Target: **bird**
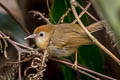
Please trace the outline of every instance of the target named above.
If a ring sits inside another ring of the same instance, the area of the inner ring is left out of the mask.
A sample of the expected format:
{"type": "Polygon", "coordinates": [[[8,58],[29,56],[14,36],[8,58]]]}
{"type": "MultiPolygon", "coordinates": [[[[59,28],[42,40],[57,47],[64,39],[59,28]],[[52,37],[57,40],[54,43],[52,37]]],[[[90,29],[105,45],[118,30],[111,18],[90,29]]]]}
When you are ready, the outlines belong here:
{"type": "MultiPolygon", "coordinates": [[[[93,42],[88,36],[84,30],[77,24],[64,23],[62,24],[48,24],[40,26],[39,26],[34,30],[33,34],[23,39],[34,38],[35,40],[35,42],[38,48],[42,49],[40,50],[46,50],[47,48],[47,51],[49,55],[49,56],[58,57],[63,57],[72,55],[72,53],[74,53],[77,48],[84,45],[88,45],[93,44],[93,42]]],[[[99,29],[103,27],[103,25],[102,25],[96,28],[88,27],[86,28],[91,32],[97,31],[96,30],[97,28],[99,29]]]]}

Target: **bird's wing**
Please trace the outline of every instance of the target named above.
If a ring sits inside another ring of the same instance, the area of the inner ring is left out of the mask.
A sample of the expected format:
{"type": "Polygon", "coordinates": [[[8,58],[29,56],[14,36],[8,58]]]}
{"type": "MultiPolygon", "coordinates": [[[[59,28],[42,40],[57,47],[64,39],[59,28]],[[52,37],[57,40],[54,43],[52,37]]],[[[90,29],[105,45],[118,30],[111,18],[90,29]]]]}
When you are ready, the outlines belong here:
{"type": "Polygon", "coordinates": [[[59,48],[64,47],[78,47],[82,45],[86,45],[91,43],[91,41],[86,34],[82,29],[82,27],[81,29],[78,25],[72,24],[58,24],[60,25],[56,25],[56,28],[51,38],[52,43],[56,46],[61,47],[59,48]]]}

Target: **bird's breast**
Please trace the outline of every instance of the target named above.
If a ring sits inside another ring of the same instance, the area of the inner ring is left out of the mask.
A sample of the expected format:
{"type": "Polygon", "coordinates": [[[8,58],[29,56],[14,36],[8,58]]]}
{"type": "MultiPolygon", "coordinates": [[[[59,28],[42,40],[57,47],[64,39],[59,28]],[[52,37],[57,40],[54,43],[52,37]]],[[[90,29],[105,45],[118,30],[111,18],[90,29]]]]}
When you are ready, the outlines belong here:
{"type": "Polygon", "coordinates": [[[49,45],[48,48],[48,50],[47,50],[50,56],[58,57],[62,57],[69,56],[75,51],[75,48],[64,48],[66,47],[61,48],[53,45],[49,45]]]}
{"type": "Polygon", "coordinates": [[[37,47],[38,47],[43,50],[47,48],[48,44],[48,39],[42,39],[44,38],[40,39],[42,38],[36,38],[36,43],[37,47]]]}

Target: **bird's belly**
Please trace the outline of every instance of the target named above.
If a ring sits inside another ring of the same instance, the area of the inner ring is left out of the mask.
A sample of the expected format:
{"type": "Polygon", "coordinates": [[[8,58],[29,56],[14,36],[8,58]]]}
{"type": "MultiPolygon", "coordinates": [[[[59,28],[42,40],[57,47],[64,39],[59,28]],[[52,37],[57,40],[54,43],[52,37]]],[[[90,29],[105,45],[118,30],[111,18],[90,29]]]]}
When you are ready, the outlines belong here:
{"type": "Polygon", "coordinates": [[[69,48],[70,49],[66,48],[68,49],[64,48],[58,48],[55,46],[52,45],[48,46],[48,52],[50,56],[58,57],[62,57],[69,56],[75,51],[75,49],[69,48]]]}

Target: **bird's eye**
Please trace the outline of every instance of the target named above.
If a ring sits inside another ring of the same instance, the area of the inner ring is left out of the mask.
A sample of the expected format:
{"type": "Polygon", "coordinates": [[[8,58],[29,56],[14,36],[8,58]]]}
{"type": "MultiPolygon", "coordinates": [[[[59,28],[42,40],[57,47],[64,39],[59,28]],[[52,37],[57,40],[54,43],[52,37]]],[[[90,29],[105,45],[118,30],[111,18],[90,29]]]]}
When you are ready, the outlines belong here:
{"type": "Polygon", "coordinates": [[[40,34],[40,38],[41,37],[45,36],[45,32],[40,32],[39,36],[40,34]]]}

